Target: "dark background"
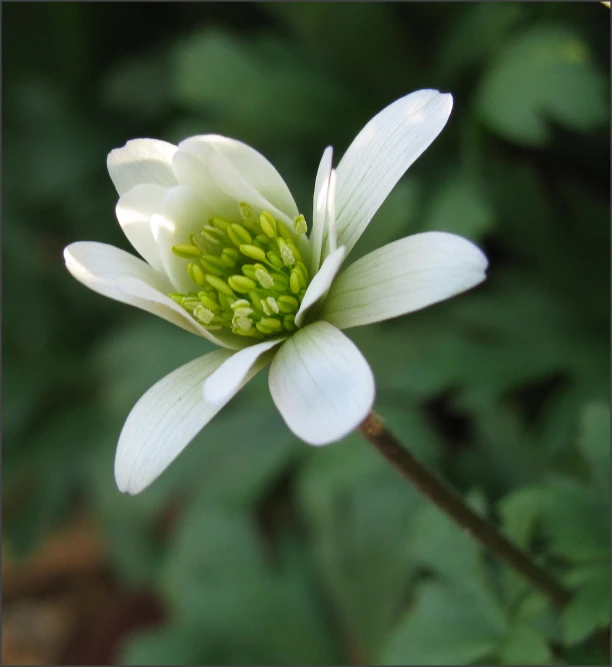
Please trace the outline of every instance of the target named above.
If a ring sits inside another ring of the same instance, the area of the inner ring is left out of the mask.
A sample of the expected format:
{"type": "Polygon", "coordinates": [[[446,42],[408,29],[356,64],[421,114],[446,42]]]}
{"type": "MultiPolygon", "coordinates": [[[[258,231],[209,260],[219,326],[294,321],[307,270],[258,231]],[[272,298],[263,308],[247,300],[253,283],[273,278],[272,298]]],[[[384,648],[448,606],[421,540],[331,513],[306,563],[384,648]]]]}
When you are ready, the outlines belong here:
{"type": "Polygon", "coordinates": [[[609,9],[594,3],[2,3],[3,110],[3,663],[14,664],[608,664],[605,628],[609,626],[609,9]],[[291,437],[267,395],[265,372],[225,409],[152,487],[136,498],[119,495],[113,477],[114,448],[123,422],[138,397],[161,376],[210,349],[204,341],[153,317],[94,294],[73,280],[63,266],[62,250],[70,241],[93,240],[130,248],[113,215],[117,196],[104,166],[107,153],[135,136],[177,141],[194,134],[217,133],[238,138],[264,153],[282,173],[303,212],[309,217],[314,177],[323,148],[332,143],[337,160],[361,127],[385,105],[419,87],[453,92],[455,104],[448,126],[395,189],[358,245],[354,257],[404,235],[430,229],[459,233],[479,243],[490,259],[489,279],[470,293],[397,321],[349,331],[374,368],[378,390],[376,407],[404,443],[440,472],[576,593],[563,614],[555,611],[429,506],[356,435],[326,449],[311,448],[291,437]]]}

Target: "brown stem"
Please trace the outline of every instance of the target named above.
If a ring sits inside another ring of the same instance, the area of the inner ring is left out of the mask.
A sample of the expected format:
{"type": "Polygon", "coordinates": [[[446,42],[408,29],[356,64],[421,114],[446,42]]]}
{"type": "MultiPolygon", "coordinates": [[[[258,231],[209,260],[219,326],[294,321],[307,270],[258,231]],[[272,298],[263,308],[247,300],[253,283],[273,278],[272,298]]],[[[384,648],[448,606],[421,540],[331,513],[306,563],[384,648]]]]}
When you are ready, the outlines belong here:
{"type": "Polygon", "coordinates": [[[372,445],[406,477],[415,487],[468,532],[507,564],[530,581],[532,585],[545,594],[554,606],[562,607],[569,601],[570,595],[561,585],[527,555],[502,535],[494,525],[471,510],[459,494],[425,467],[412,453],[405,449],[385,426],[380,418],[372,411],[361,425],[360,430],[372,445]]]}

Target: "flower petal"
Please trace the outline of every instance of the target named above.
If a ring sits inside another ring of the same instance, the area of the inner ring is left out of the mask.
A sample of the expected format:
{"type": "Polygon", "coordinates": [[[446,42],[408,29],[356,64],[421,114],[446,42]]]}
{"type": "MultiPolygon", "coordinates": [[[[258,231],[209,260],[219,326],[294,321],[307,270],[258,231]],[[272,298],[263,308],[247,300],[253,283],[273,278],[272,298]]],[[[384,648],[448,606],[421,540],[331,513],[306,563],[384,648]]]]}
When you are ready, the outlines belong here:
{"type": "MultiPolygon", "coordinates": [[[[217,350],[184,365],[159,381],[144,394],[131,411],[121,433],[115,459],[115,474],[117,485],[121,491],[133,494],[139,493],[158,477],[183,450],[204,426],[214,417],[233,395],[228,395],[225,401],[212,405],[202,397],[202,382],[231,356],[231,351],[217,350]]],[[[236,392],[265,365],[256,363],[249,371],[243,382],[236,388],[236,392]]]]}
{"type": "MultiPolygon", "coordinates": [[[[346,245],[348,254],[380,206],[405,172],[433,141],[446,124],[452,108],[452,96],[433,90],[422,90],[410,94],[392,103],[368,122],[348,148],[337,168],[337,196],[336,207],[337,215],[338,245],[346,245]]],[[[330,253],[324,240],[325,255],[330,253]]]]}
{"type": "Polygon", "coordinates": [[[170,298],[141,280],[130,277],[116,279],[116,286],[127,295],[136,298],[145,303],[150,303],[148,310],[157,314],[154,308],[160,308],[172,310],[178,319],[176,323],[183,327],[200,335],[216,345],[229,349],[238,350],[249,344],[244,338],[238,336],[227,330],[217,330],[213,333],[195,321],[189,313],[170,298]]]}
{"type": "Polygon", "coordinates": [[[164,275],[156,271],[143,261],[124,251],[110,245],[93,242],[77,242],[66,247],[64,251],[66,266],[74,278],[94,291],[114,300],[128,304],[156,315],[190,332],[202,336],[223,347],[238,349],[243,346],[236,336],[227,339],[214,336],[200,325],[183,309],[166,295],[172,290],[172,286],[164,275]]]}
{"type": "Polygon", "coordinates": [[[150,184],[140,184],[123,194],[120,198],[116,207],[117,218],[127,238],[139,254],[157,271],[163,271],[163,266],[160,257],[158,248],[151,229],[150,218],[155,214],[161,212],[162,200],[167,188],[160,185],[150,184]]]}
{"type": "Polygon", "coordinates": [[[323,307],[321,317],[341,329],[368,324],[396,317],[420,309],[458,294],[484,281],[488,261],[480,249],[464,238],[444,232],[425,232],[396,241],[372,252],[353,263],[334,281],[323,307]]]}
{"type": "Polygon", "coordinates": [[[334,279],[344,260],[346,253],[346,249],[342,246],[335,251],[326,258],[321,267],[310,283],[307,289],[295,318],[295,324],[300,328],[303,324],[306,316],[311,307],[326,296],[334,279]]]}
{"type": "Polygon", "coordinates": [[[349,434],[364,420],[373,405],[375,390],[373,374],[366,360],[356,346],[341,332],[327,322],[318,321],[299,330],[283,344],[275,356],[270,369],[269,384],[273,400],[288,426],[296,436],[313,445],[324,445],[337,441],[349,434]]]}
{"type": "Polygon", "coordinates": [[[208,377],[203,386],[203,397],[211,404],[225,403],[229,397],[233,396],[241,385],[252,366],[256,363],[261,356],[284,340],[280,338],[259,343],[245,348],[237,352],[228,359],[208,377]]]}
{"type": "MultiPolygon", "coordinates": [[[[289,189],[281,176],[271,163],[260,153],[246,144],[236,140],[217,135],[200,135],[185,140],[178,145],[181,150],[191,153],[209,165],[213,177],[217,178],[216,170],[219,166],[211,163],[211,155],[222,155],[229,163],[230,168],[222,167],[224,173],[219,178],[218,183],[229,194],[239,202],[246,201],[257,208],[275,207],[290,222],[299,212],[289,189]],[[256,203],[247,200],[239,185],[246,182],[269,204],[261,207],[256,203]],[[231,172],[232,176],[228,176],[226,172],[231,172]]],[[[276,216],[274,211],[267,209],[276,216]]]]}
{"type": "Polygon", "coordinates": [[[136,139],[127,142],[124,147],[112,150],[109,154],[107,160],[107,167],[111,178],[119,195],[123,195],[137,185],[145,183],[151,183],[169,187],[178,184],[172,170],[172,157],[178,149],[173,144],[155,139],[136,139]]]}
{"type": "Polygon", "coordinates": [[[180,292],[199,291],[198,287],[189,276],[187,271],[188,260],[177,256],[172,251],[173,245],[189,243],[190,234],[199,234],[216,214],[217,209],[214,200],[205,201],[198,193],[188,186],[177,186],[167,190],[163,199],[161,215],[154,215],[151,222],[154,237],[159,248],[161,260],[165,271],[176,290],[180,292]]]}
{"type": "Polygon", "coordinates": [[[64,257],[68,270],[79,281],[91,289],[107,297],[132,305],[136,305],[120,290],[116,286],[116,279],[129,276],[139,279],[161,292],[171,291],[172,287],[167,278],[140,259],[120,249],[110,245],[96,242],[76,242],[64,248],[64,257]]]}
{"type": "Polygon", "coordinates": [[[212,175],[218,187],[238,202],[246,202],[257,210],[265,210],[269,212],[277,219],[290,226],[293,219],[258,190],[224,155],[212,154],[209,159],[209,163],[212,175]]]}
{"type": "Polygon", "coordinates": [[[311,275],[315,274],[320,268],[325,218],[327,207],[327,196],[329,181],[332,165],[333,148],[329,146],[325,150],[321,159],[316,176],[313,200],[313,209],[312,228],[310,237],[311,249],[312,254],[310,267],[311,275]]]}
{"type": "Polygon", "coordinates": [[[185,185],[207,202],[210,202],[210,208],[215,210],[215,215],[239,223],[241,222],[238,203],[219,188],[209,171],[208,164],[191,153],[179,149],[174,155],[172,165],[174,173],[180,185],[185,185]]]}

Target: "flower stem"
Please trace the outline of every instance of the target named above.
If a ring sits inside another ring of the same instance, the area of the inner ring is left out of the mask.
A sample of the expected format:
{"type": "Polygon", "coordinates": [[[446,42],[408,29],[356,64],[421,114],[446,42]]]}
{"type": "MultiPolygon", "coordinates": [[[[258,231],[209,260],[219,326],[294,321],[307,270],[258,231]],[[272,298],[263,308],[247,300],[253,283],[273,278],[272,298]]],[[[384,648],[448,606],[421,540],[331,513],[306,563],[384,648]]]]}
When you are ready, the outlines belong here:
{"type": "Polygon", "coordinates": [[[490,522],[481,517],[468,507],[461,495],[436,476],[410,452],[402,446],[392,433],[387,428],[373,410],[359,428],[368,441],[412,483],[417,489],[460,525],[468,533],[483,544],[508,565],[521,574],[536,588],[546,595],[554,606],[562,607],[569,601],[570,595],[558,582],[532,560],[529,555],[518,548],[511,542],[490,522]]]}

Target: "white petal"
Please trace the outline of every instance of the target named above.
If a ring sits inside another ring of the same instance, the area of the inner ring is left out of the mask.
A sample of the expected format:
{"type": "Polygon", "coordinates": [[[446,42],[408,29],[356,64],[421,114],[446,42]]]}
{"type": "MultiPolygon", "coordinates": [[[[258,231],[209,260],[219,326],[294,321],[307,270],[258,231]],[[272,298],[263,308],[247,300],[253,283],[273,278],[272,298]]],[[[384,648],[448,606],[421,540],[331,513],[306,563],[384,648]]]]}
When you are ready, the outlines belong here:
{"type": "Polygon", "coordinates": [[[310,270],[313,276],[320,268],[325,218],[327,207],[327,196],[329,180],[332,167],[333,148],[329,146],[325,150],[321,159],[316,176],[313,200],[313,211],[312,226],[310,238],[311,252],[312,252],[310,270]]]}
{"type": "Polygon", "coordinates": [[[426,232],[401,239],[372,252],[353,263],[334,281],[323,307],[321,317],[342,329],[371,323],[392,318],[420,309],[458,294],[484,281],[488,261],[481,250],[464,238],[444,232],[426,232]]]}
{"type": "Polygon", "coordinates": [[[212,154],[209,160],[211,173],[217,185],[227,194],[238,202],[246,202],[257,210],[265,210],[269,212],[277,219],[290,226],[293,219],[258,190],[253,183],[246,178],[224,155],[212,154]]]}
{"type": "MultiPolygon", "coordinates": [[[[247,183],[268,202],[267,207],[271,206],[277,209],[291,222],[299,212],[289,189],[281,176],[271,163],[260,153],[246,144],[236,140],[217,135],[201,135],[187,139],[179,144],[180,149],[191,153],[202,160],[210,166],[212,175],[216,177],[215,171],[210,162],[211,155],[222,155],[230,164],[234,173],[234,178],[221,177],[219,181],[228,186],[228,193],[238,201],[248,201],[240,191],[235,189],[236,183],[243,181],[247,183]]],[[[254,207],[258,205],[249,201],[254,207]]],[[[269,207],[270,212],[276,215],[269,207]]]]}
{"type": "MultiPolygon", "coordinates": [[[[422,90],[410,94],[392,103],[368,122],[349,147],[337,168],[337,198],[336,203],[338,238],[338,245],[346,245],[349,252],[365,229],[380,206],[405,172],[433,141],[446,124],[452,108],[452,96],[433,90],[422,90]]],[[[323,245],[326,249],[324,255],[328,254],[326,239],[323,245]]]]}
{"type": "Polygon", "coordinates": [[[138,279],[150,285],[154,289],[160,292],[168,292],[172,290],[172,286],[164,275],[156,271],[145,262],[126,252],[111,245],[94,242],[76,242],[64,248],[64,258],[68,269],[73,277],[91,289],[112,299],[140,307],[143,307],[131,299],[117,287],[116,282],[119,278],[132,277],[138,279]]]}
{"type": "Polygon", "coordinates": [[[263,354],[282,342],[283,339],[276,339],[249,346],[234,354],[228,359],[215,371],[208,377],[203,386],[203,397],[212,404],[225,403],[229,397],[233,396],[242,384],[246,376],[251,368],[263,354]]]}
{"type": "Polygon", "coordinates": [[[216,216],[226,218],[239,223],[241,218],[237,201],[230,197],[219,188],[210,173],[207,163],[188,152],[179,149],[174,155],[172,165],[174,173],[180,185],[185,185],[207,202],[211,202],[210,209],[214,208],[216,216]]]}
{"type": "Polygon", "coordinates": [[[283,344],[275,356],[270,369],[269,384],[273,400],[291,431],[298,437],[312,445],[325,445],[341,439],[350,433],[365,419],[373,404],[375,391],[373,374],[367,362],[356,346],[340,331],[328,323],[319,321],[300,329],[283,344]]]}
{"type": "Polygon", "coordinates": [[[156,312],[155,307],[173,311],[178,320],[176,323],[185,328],[198,334],[218,346],[236,350],[244,347],[249,343],[242,337],[237,336],[228,330],[218,330],[211,332],[194,320],[190,314],[165,294],[161,293],[143,281],[130,277],[126,277],[116,280],[116,286],[127,295],[138,299],[149,304],[149,312],[156,312]]]}
{"type": "Polygon", "coordinates": [[[295,318],[295,324],[300,328],[303,324],[307,313],[310,308],[326,296],[334,279],[344,260],[346,253],[346,249],[342,246],[335,251],[326,258],[317,274],[314,276],[307,289],[295,318]]]}
{"type": "Polygon", "coordinates": [[[158,248],[151,229],[150,218],[155,214],[161,212],[162,199],[166,191],[165,187],[153,184],[139,184],[121,196],[116,207],[117,218],[127,238],[139,254],[154,268],[159,271],[163,271],[163,266],[161,262],[158,248]]]}
{"type": "Polygon", "coordinates": [[[157,272],[143,261],[124,251],[109,245],[95,242],[78,242],[65,247],[64,254],[66,265],[71,274],[80,282],[94,291],[114,300],[128,304],[156,315],[190,332],[204,337],[221,346],[236,349],[242,347],[236,336],[227,340],[213,336],[196,322],[189,314],[166,295],[173,289],[166,276],[157,272]]]}
{"type": "Polygon", "coordinates": [[[337,225],[335,203],[336,205],[336,170],[332,169],[329,179],[327,202],[327,223],[326,227],[327,235],[327,255],[332,254],[337,248],[338,237],[337,232],[337,225]]]}
{"type": "Polygon", "coordinates": [[[166,142],[154,139],[136,139],[127,142],[124,147],[112,150],[109,154],[107,160],[107,167],[111,178],[119,195],[122,195],[137,185],[145,183],[151,183],[169,187],[178,184],[172,170],[172,157],[177,150],[176,146],[166,142]]]}
{"type": "Polygon", "coordinates": [[[167,190],[162,203],[162,214],[153,216],[151,223],[154,237],[158,245],[161,259],[164,269],[176,290],[181,292],[196,291],[200,289],[191,279],[187,272],[188,260],[179,257],[172,252],[172,246],[189,243],[190,234],[199,234],[205,225],[209,224],[209,220],[216,215],[217,208],[214,201],[206,201],[190,187],[184,186],[177,186],[167,190]]]}
{"type": "MultiPolygon", "coordinates": [[[[139,493],[160,475],[209,421],[216,415],[231,396],[223,403],[211,404],[205,401],[202,395],[202,382],[229,357],[232,352],[217,350],[184,365],[159,381],[144,394],[131,411],[121,433],[115,459],[115,474],[117,485],[121,491],[133,494],[139,493]]],[[[236,392],[264,366],[255,364],[250,370],[243,383],[237,387],[236,392]]]]}

